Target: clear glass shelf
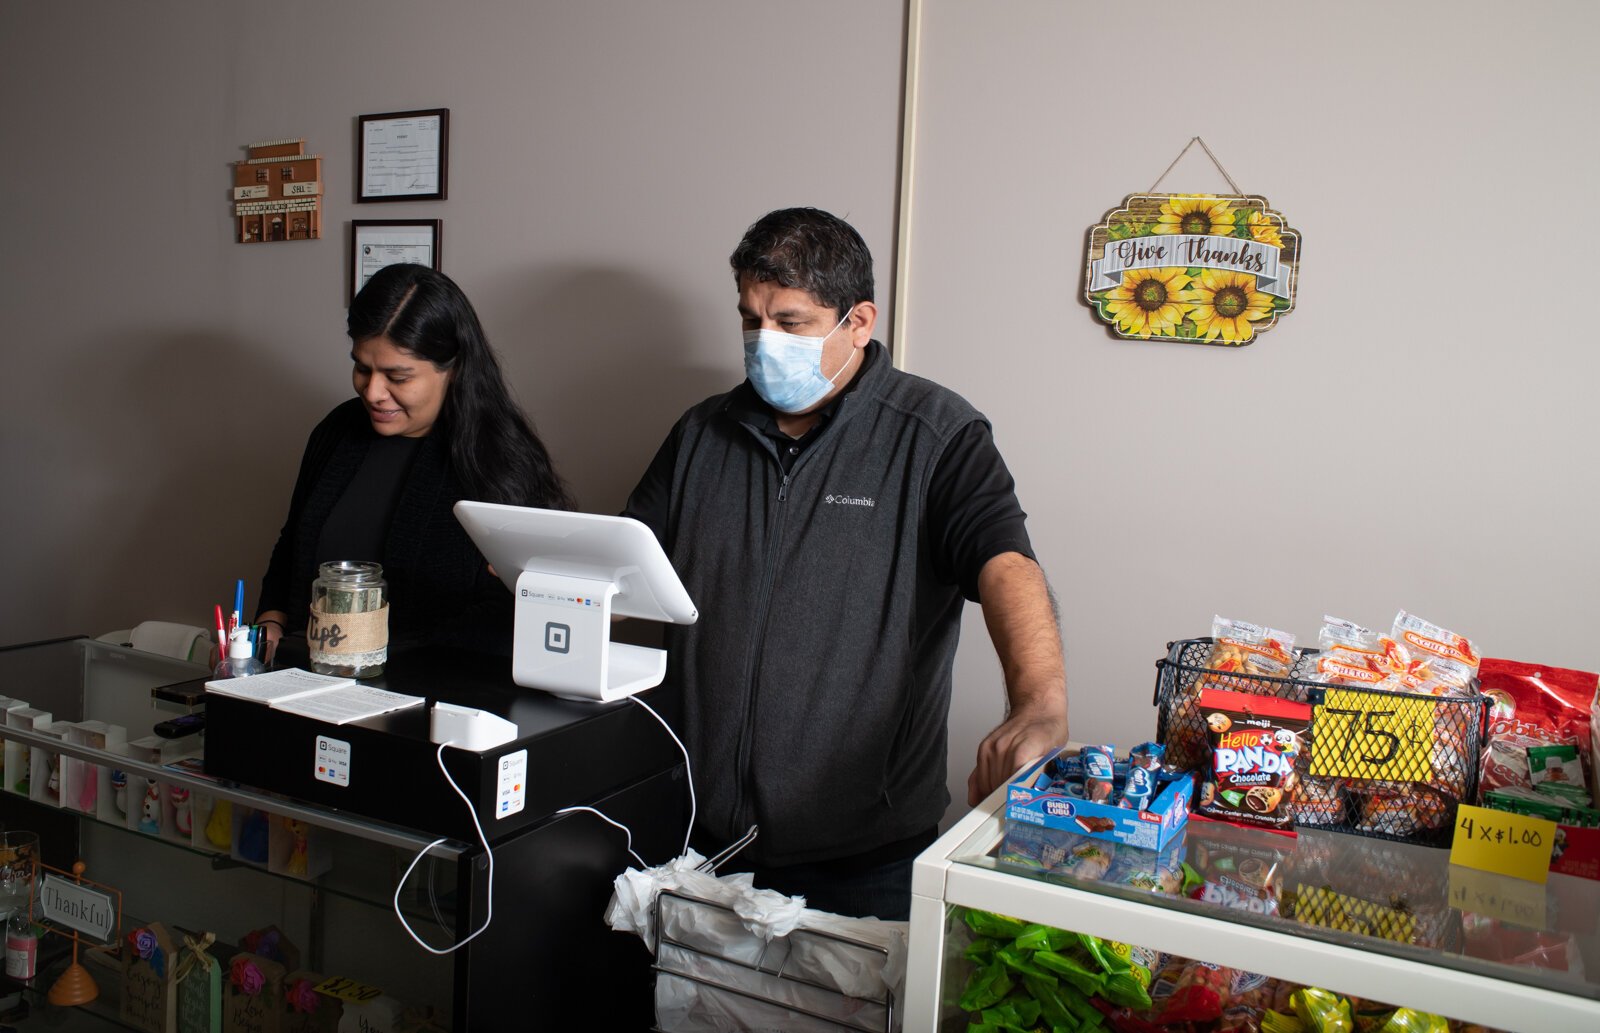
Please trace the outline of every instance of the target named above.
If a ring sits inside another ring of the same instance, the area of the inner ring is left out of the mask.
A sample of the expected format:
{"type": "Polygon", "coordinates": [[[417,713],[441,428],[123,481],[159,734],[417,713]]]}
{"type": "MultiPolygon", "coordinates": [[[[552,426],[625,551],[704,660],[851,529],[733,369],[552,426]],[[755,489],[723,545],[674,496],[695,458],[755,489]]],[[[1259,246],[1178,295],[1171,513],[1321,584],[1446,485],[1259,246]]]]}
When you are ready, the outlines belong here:
{"type": "Polygon", "coordinates": [[[987,821],[949,855],[952,863],[1245,926],[1447,968],[1600,1001],[1600,882],[1552,874],[1545,886],[1449,864],[1449,850],[1309,829],[1292,836],[1191,819],[1180,840],[1159,854],[1059,831],[987,821]],[[1086,846],[1110,849],[1112,866],[1107,870],[1090,854],[1076,875],[1059,872],[1065,858],[1086,846]],[[1188,874],[1188,885],[1174,888],[1172,880],[1188,874]]]}

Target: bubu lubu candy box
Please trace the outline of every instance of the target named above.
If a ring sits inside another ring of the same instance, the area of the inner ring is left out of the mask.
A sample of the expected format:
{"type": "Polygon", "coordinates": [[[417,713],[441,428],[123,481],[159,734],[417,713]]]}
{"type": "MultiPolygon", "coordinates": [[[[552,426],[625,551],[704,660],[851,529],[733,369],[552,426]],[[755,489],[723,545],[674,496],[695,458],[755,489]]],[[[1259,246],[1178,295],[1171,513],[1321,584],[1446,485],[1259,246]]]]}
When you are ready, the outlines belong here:
{"type": "Polygon", "coordinates": [[[1145,849],[1162,850],[1186,827],[1193,790],[1193,777],[1188,772],[1163,785],[1144,811],[1068,795],[1048,774],[1057,755],[1071,747],[1063,747],[1023,771],[1007,788],[1006,820],[1053,828],[1145,849]]]}

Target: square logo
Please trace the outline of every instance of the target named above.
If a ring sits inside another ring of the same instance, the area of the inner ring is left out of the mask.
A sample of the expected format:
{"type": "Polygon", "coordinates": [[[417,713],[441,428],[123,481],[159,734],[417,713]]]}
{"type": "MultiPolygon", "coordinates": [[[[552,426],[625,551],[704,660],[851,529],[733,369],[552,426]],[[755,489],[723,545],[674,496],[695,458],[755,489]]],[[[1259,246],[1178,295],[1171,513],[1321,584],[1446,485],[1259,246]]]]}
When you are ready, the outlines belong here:
{"type": "Polygon", "coordinates": [[[545,647],[547,651],[564,654],[569,652],[569,646],[570,626],[554,622],[547,622],[545,630],[545,647]]]}

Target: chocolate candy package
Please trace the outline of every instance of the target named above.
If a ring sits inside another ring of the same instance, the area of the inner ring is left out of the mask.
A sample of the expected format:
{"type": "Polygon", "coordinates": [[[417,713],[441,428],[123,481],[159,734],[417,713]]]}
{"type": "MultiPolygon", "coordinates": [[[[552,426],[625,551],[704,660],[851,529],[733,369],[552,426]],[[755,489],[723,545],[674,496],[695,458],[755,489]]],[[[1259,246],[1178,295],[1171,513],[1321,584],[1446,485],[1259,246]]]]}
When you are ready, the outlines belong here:
{"type": "Polygon", "coordinates": [[[1311,705],[1272,697],[1250,695],[1208,688],[1200,693],[1200,705],[1208,731],[1211,753],[1199,794],[1197,813],[1219,820],[1291,833],[1295,822],[1291,801],[1297,778],[1296,764],[1306,750],[1311,705]]]}

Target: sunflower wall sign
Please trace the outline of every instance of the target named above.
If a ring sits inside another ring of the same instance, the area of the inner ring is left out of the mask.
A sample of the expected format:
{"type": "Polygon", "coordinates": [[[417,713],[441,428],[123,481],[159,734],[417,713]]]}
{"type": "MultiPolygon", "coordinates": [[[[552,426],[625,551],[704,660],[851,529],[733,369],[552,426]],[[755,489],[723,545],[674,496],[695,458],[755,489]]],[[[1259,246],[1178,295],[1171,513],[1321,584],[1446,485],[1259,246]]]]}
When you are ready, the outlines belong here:
{"type": "Polygon", "coordinates": [[[1233,346],[1248,345],[1293,308],[1300,240],[1299,235],[1262,197],[1238,195],[1150,194],[1129,195],[1121,207],[1108,212],[1090,233],[1085,295],[1097,314],[1119,337],[1144,340],[1157,339],[1233,346]]]}

